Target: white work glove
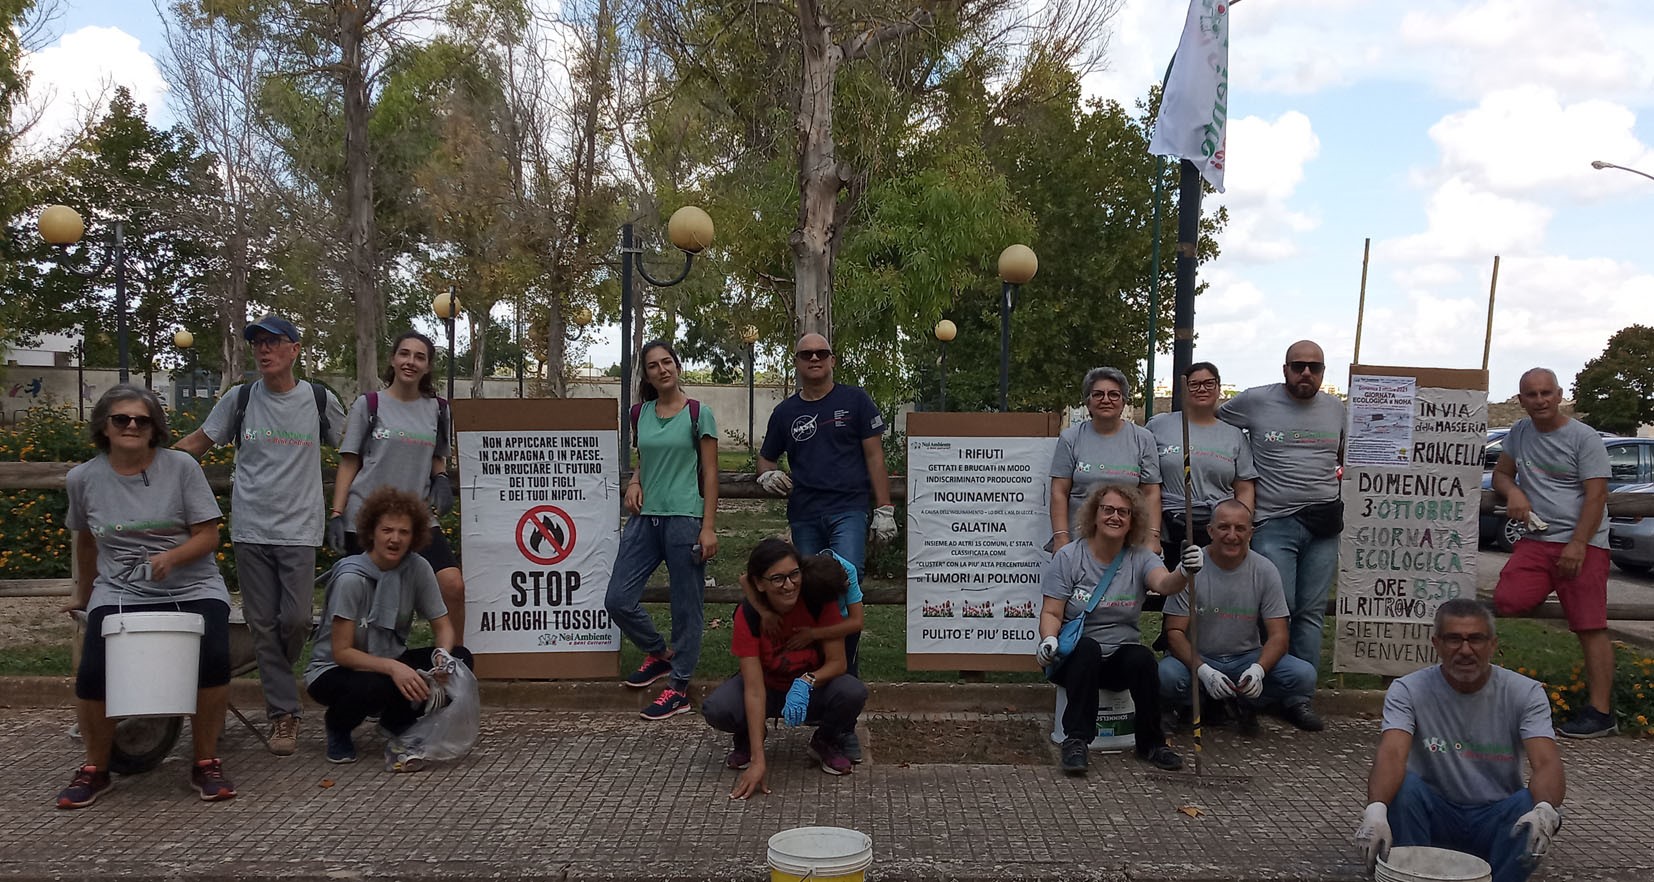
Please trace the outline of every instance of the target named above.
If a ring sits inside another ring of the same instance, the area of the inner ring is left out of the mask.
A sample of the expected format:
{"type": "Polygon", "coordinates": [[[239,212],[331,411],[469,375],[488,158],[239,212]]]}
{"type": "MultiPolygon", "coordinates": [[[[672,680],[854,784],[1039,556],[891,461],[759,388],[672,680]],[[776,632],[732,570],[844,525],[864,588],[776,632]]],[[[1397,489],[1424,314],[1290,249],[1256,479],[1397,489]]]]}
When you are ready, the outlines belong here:
{"type": "Polygon", "coordinates": [[[1511,833],[1512,837],[1525,835],[1527,840],[1526,851],[1526,861],[1530,866],[1545,856],[1550,846],[1551,841],[1561,824],[1560,814],[1550,803],[1541,801],[1536,804],[1531,810],[1520,817],[1513,826],[1511,833]]]}
{"type": "Polygon", "coordinates": [[[1192,543],[1187,542],[1180,556],[1180,567],[1190,579],[1202,568],[1204,561],[1204,553],[1200,547],[1192,543]]]}
{"type": "Polygon", "coordinates": [[[1548,531],[1548,523],[1543,520],[1535,513],[1530,510],[1526,522],[1528,529],[1533,532],[1544,532],[1548,531]]]}
{"type": "Polygon", "coordinates": [[[1057,636],[1050,636],[1043,639],[1036,649],[1035,657],[1038,664],[1042,667],[1048,667],[1056,661],[1059,644],[1057,636]]]}
{"type": "Polygon", "coordinates": [[[1354,838],[1355,843],[1364,862],[1366,872],[1372,875],[1377,859],[1387,855],[1393,842],[1393,836],[1387,817],[1387,805],[1381,802],[1373,802],[1366,806],[1359,826],[1354,838]]]}
{"type": "Polygon", "coordinates": [[[1236,683],[1237,692],[1246,698],[1255,699],[1261,696],[1263,690],[1266,673],[1260,664],[1252,663],[1243,673],[1236,683]]]}
{"type": "Polygon", "coordinates": [[[1201,684],[1205,687],[1207,693],[1216,698],[1222,699],[1235,697],[1236,692],[1234,684],[1221,672],[1207,664],[1201,664],[1196,672],[1201,684]]]}
{"type": "Polygon", "coordinates": [[[881,543],[888,543],[897,536],[898,528],[895,519],[895,510],[893,505],[883,505],[874,509],[871,524],[871,530],[876,540],[881,543]]]}
{"type": "Polygon", "coordinates": [[[773,469],[760,474],[757,481],[765,490],[778,495],[788,495],[793,485],[789,475],[777,469],[773,469]]]}

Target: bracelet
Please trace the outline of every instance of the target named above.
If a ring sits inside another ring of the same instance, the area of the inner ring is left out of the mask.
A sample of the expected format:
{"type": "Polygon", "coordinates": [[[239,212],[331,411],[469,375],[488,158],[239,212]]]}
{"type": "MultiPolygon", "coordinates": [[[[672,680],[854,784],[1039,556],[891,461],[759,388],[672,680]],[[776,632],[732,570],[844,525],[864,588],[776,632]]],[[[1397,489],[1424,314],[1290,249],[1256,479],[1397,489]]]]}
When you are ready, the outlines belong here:
{"type": "Polygon", "coordinates": [[[1066,530],[1058,530],[1053,532],[1053,535],[1061,534],[1066,535],[1070,535],[1070,531],[1066,530]]]}

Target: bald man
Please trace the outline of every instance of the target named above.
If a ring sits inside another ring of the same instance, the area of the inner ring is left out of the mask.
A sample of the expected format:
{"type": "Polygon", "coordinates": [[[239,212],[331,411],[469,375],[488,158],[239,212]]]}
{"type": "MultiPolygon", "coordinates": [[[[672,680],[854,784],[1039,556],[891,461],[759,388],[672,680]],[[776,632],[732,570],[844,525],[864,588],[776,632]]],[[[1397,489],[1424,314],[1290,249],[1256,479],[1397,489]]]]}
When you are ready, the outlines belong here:
{"type": "Polygon", "coordinates": [[[1338,537],[1342,529],[1342,508],[1337,472],[1344,452],[1346,413],[1343,401],[1320,390],[1327,366],[1321,346],[1303,339],[1289,346],[1283,364],[1284,383],[1249,388],[1219,407],[1219,418],[1249,433],[1256,470],[1254,550],[1274,564],[1280,576],[1290,614],[1290,654],[1314,666],[1319,666],[1326,604],[1337,567],[1338,537]]]}

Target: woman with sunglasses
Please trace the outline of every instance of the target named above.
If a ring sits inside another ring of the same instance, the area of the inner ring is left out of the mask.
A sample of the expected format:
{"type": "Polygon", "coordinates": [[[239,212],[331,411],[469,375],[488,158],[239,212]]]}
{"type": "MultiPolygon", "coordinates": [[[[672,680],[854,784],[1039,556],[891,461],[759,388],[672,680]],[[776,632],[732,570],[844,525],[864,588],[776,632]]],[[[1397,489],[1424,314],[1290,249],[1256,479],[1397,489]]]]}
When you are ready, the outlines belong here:
{"type": "Polygon", "coordinates": [[[1152,416],[1146,427],[1156,440],[1162,478],[1161,515],[1163,554],[1167,567],[1175,567],[1184,539],[1203,547],[1211,543],[1208,531],[1214,505],[1232,497],[1252,511],[1257,472],[1253,462],[1250,442],[1240,430],[1216,418],[1221,389],[1221,381],[1217,366],[1205,361],[1191,365],[1184,375],[1183,410],[1152,416]],[[1186,524],[1183,415],[1188,419],[1190,482],[1193,489],[1187,494],[1194,524],[1186,524]]]}
{"type": "Polygon", "coordinates": [[[641,347],[638,405],[631,414],[639,461],[627,485],[623,501],[630,515],[621,535],[620,548],[605,597],[605,606],[616,627],[646,654],[642,663],[624,682],[629,688],[644,689],[665,676],[670,682],[640,714],[644,719],[659,720],[690,711],[687,688],[698,662],[703,638],[705,562],[714,558],[718,549],[715,521],[718,497],[717,426],[711,409],[687,397],[681,385],[681,364],[673,347],[664,340],[653,340],[641,347]],[[672,632],[669,646],[640,602],[646,581],[662,562],[667,565],[672,632]]]}
{"type": "Polygon", "coordinates": [[[1064,429],[1058,439],[1050,469],[1052,538],[1047,547],[1052,551],[1075,540],[1078,510],[1093,488],[1105,483],[1141,488],[1150,511],[1140,540],[1158,555],[1160,546],[1160,461],[1153,434],[1123,417],[1131,389],[1125,375],[1113,367],[1097,367],[1087,372],[1082,385],[1082,400],[1090,419],[1064,429]]]}
{"type": "Polygon", "coordinates": [[[1147,595],[1172,595],[1184,590],[1203,564],[1203,551],[1192,545],[1183,551],[1178,568],[1168,571],[1157,554],[1144,546],[1150,509],[1140,488],[1119,484],[1097,484],[1078,511],[1079,538],[1058,550],[1042,571],[1041,588],[1044,597],[1039,626],[1041,640],[1034,655],[1053,681],[1066,689],[1067,707],[1061,722],[1064,733],[1059,767],[1067,774],[1084,775],[1088,770],[1088,749],[1097,732],[1099,690],[1129,691],[1135,705],[1136,752],[1140,759],[1165,770],[1181,769],[1182,760],[1166,743],[1161,721],[1158,664],[1153,652],[1140,642],[1139,620],[1147,595]],[[1083,631],[1072,651],[1059,658],[1059,635],[1067,622],[1084,616],[1083,631]]]}
{"type": "Polygon", "coordinates": [[[387,486],[426,500],[434,511],[430,518],[430,539],[417,553],[431,564],[457,638],[463,640],[465,587],[460,564],[437,519],[454,507],[454,493],[446,470],[449,448],[448,403],[437,396],[432,377],[435,343],[423,334],[409,329],[394,339],[390,362],[381,374],[385,389],[364,394],[352,404],[342,442],[327,536],[328,545],[341,555],[359,555],[365,548],[354,529],[366,500],[376,490],[387,486]]]}
{"type": "Polygon", "coordinates": [[[781,617],[781,629],[773,633],[763,627],[761,610],[751,600],[740,603],[733,619],[732,651],[739,661],[739,673],[716,688],[702,703],[702,714],[714,729],[733,734],[733,748],[726,758],[727,767],[743,771],[730,795],[737,799],[769,792],[764,741],[766,718],[779,717],[790,727],[814,721],[817,725],[808,748],[825,773],[836,776],[852,773],[854,764],[839,749],[844,734],[853,730],[869,695],[865,684],[847,673],[844,636],[821,636],[838,630],[842,619],[838,599],[847,588],[846,570],[835,560],[820,558],[807,568],[792,545],[778,538],[761,540],[751,553],[740,580],[744,592],[781,617]],[[809,631],[815,639],[794,642],[793,637],[809,631]]]}
{"type": "Polygon", "coordinates": [[[102,625],[110,613],[160,611],[195,613],[204,620],[197,679],[197,711],[191,718],[194,762],[190,766],[190,784],[203,801],[229,800],[237,794],[218,757],[217,743],[223,727],[231,671],[229,645],[230,596],[212,555],[219,545],[220,508],[199,464],[187,453],[166,447],[170,437],[163,406],[153,392],[123,383],[105,392],[92,409],[89,434],[101,454],[69,471],[66,480],[68,507],[66,523],[75,533],[75,555],[80,564],[69,610],[88,610],[84,644],[75,687],[85,760],[56,801],[61,810],[89,806],[113,785],[109,769],[116,723],[106,716],[106,656],[102,625]]]}

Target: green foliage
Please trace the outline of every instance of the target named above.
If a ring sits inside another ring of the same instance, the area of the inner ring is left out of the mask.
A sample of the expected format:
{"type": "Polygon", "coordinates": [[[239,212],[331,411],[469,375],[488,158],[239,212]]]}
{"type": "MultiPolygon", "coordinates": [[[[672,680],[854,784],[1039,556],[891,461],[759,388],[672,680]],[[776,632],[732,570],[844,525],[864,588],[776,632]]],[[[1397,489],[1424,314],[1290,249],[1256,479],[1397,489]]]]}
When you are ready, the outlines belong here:
{"type": "Polygon", "coordinates": [[[1583,414],[1582,419],[1595,429],[1633,436],[1641,425],[1654,423],[1654,327],[1633,324],[1612,335],[1601,355],[1586,363],[1575,379],[1575,408],[1583,414]]]}
{"type": "MultiPolygon", "coordinates": [[[[1623,643],[1616,643],[1614,677],[1610,700],[1613,713],[1623,733],[1647,737],[1654,736],[1654,658],[1623,643]]],[[[1559,721],[1569,718],[1589,704],[1588,688],[1583,676],[1582,664],[1576,663],[1567,669],[1560,665],[1534,661],[1535,669],[1516,667],[1517,672],[1539,680],[1544,684],[1551,702],[1553,717],[1559,721]]]]}

